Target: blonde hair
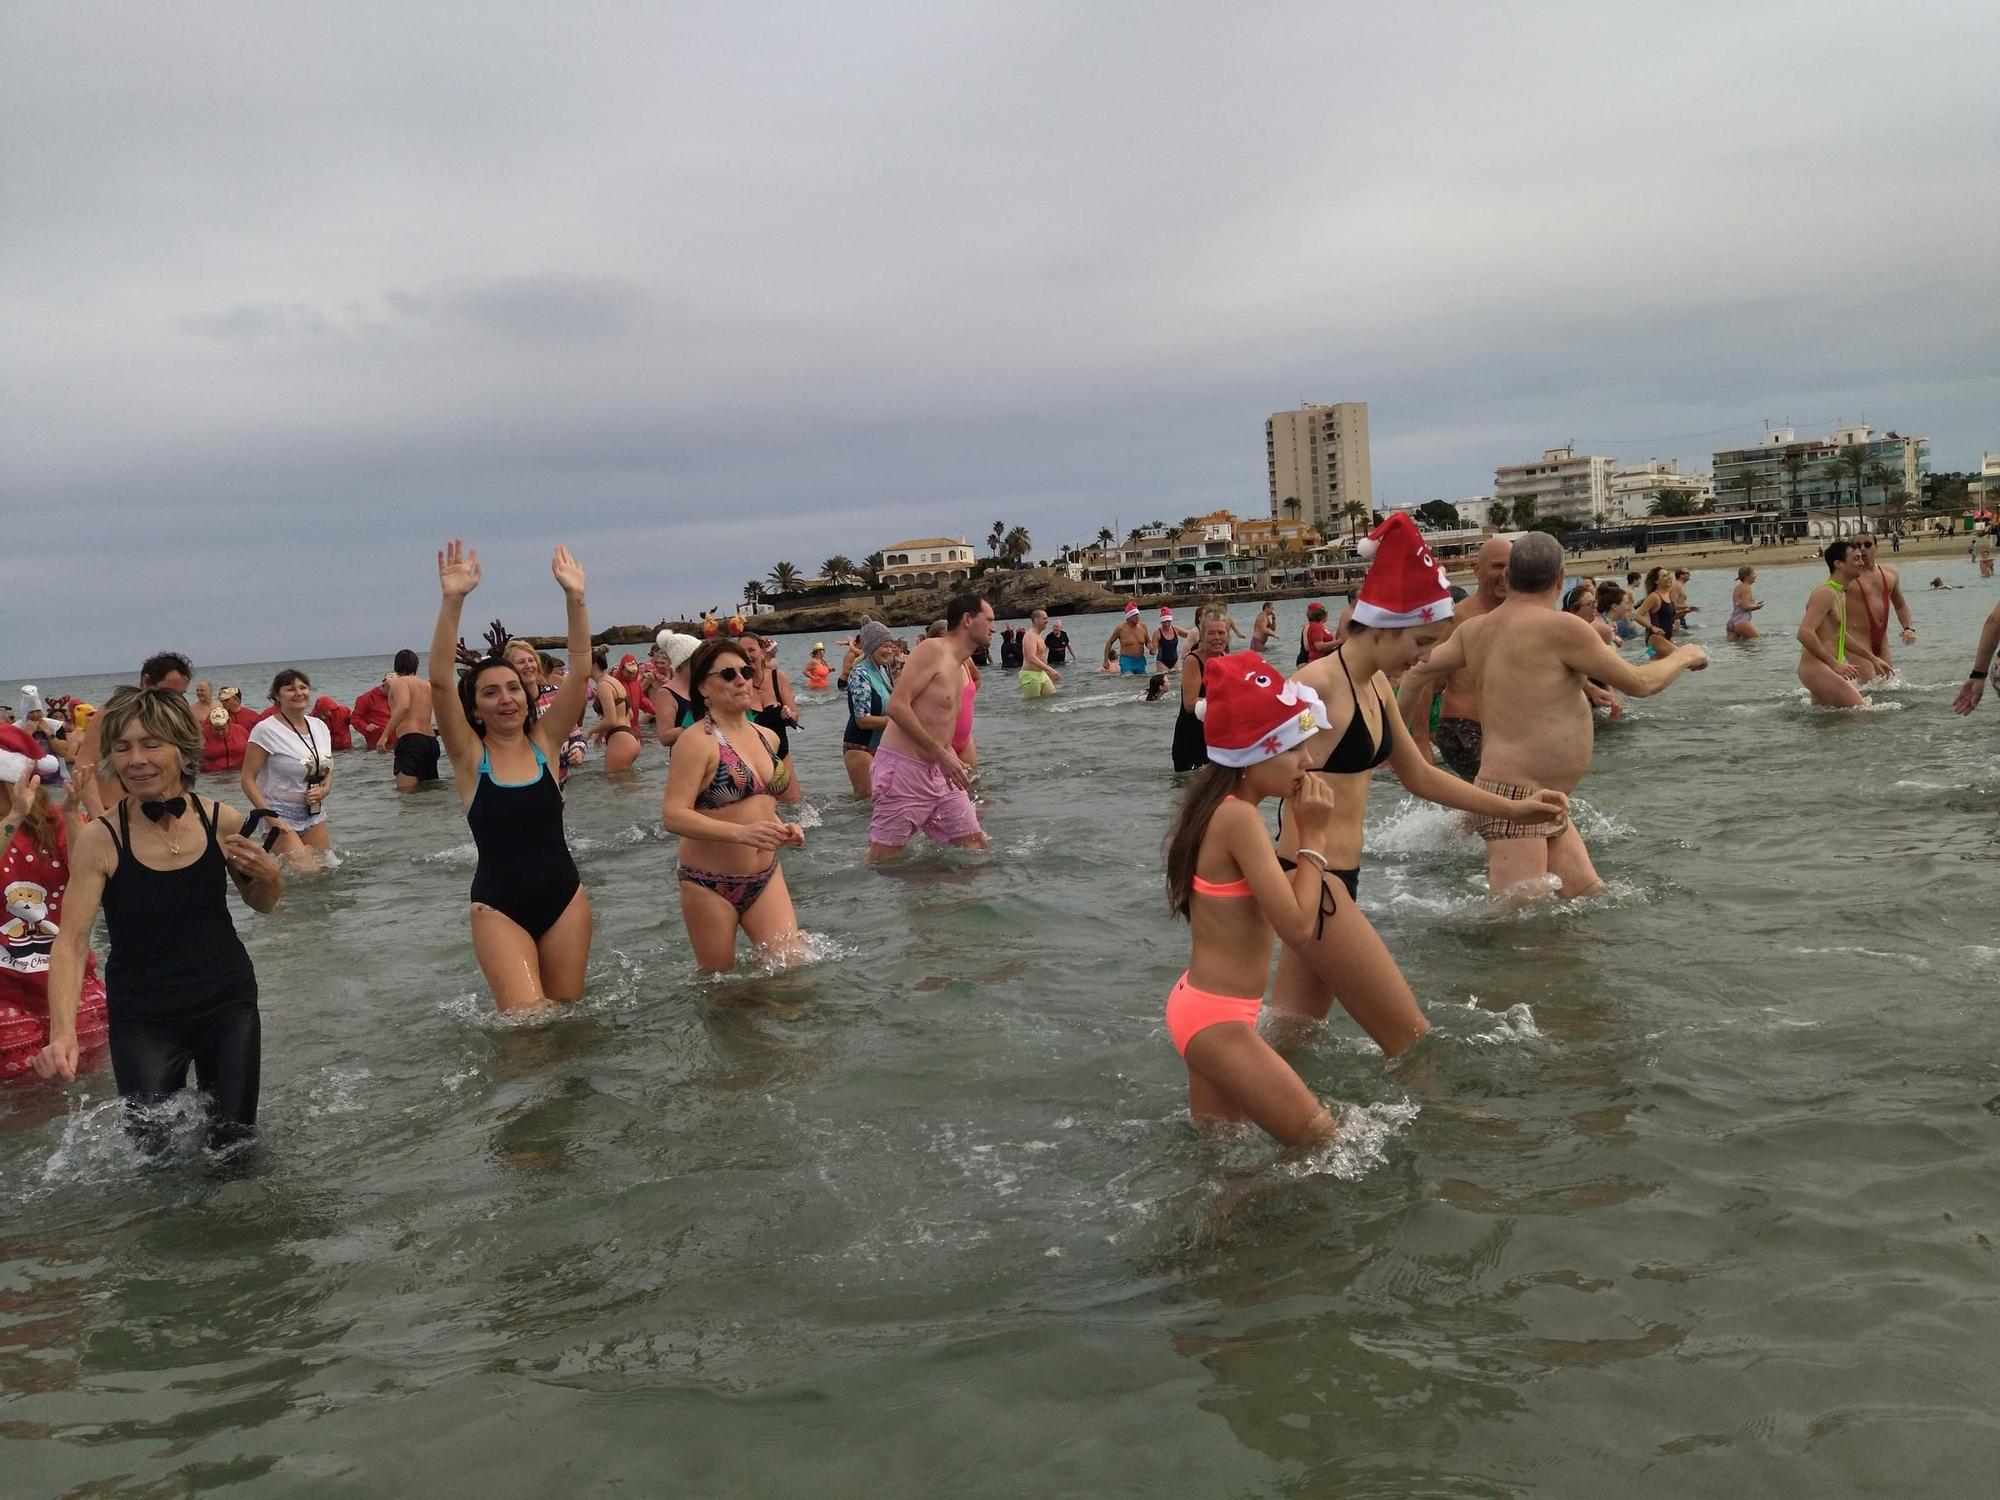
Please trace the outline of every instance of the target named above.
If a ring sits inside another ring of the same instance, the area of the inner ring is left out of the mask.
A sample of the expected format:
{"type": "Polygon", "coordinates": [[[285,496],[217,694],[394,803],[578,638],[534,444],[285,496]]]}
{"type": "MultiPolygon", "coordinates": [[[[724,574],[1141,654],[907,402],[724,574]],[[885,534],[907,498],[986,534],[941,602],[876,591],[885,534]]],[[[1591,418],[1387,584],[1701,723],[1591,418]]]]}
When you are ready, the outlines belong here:
{"type": "Polygon", "coordinates": [[[104,766],[111,767],[111,748],[136,724],[143,734],[171,743],[179,753],[183,785],[192,787],[201,764],[203,742],[201,732],[184,697],[170,689],[125,687],[116,690],[98,717],[104,766]]]}

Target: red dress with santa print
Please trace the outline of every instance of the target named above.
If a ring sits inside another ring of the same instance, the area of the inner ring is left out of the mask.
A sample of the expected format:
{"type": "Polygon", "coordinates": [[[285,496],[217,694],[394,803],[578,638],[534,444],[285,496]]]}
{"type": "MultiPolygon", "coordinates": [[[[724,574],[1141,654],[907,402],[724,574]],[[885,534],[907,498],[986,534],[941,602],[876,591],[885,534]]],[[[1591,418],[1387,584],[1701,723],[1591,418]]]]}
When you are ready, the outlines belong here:
{"type": "MultiPolygon", "coordinates": [[[[0,855],[0,897],[4,897],[4,913],[0,913],[0,1084],[32,1074],[32,1059],[48,1042],[48,969],[50,953],[60,928],[63,896],[69,874],[65,833],[61,821],[54,821],[54,850],[43,851],[33,829],[24,823],[0,855]]],[[[107,1032],[104,988],[96,970],[94,955],[88,955],[76,1026],[80,1056],[87,1057],[102,1050],[107,1032]]]]}

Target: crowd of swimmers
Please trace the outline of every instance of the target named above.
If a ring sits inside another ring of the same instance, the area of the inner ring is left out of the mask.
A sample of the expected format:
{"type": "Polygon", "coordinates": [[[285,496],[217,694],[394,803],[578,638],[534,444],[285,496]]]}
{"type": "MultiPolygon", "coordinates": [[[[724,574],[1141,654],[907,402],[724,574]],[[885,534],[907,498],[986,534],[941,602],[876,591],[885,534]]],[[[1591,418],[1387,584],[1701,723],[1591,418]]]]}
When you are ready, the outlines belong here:
{"type": "MultiPolygon", "coordinates": [[[[778,966],[807,956],[780,857],[805,843],[793,742],[799,703],[770,643],[736,620],[660,632],[644,662],[591,645],[583,568],[561,547],[550,562],[565,610],[566,657],[552,657],[493,622],[480,649],[461,637],[463,603],[482,581],[477,555],[455,540],[436,556],[440,604],[424,672],[411,649],[351,708],[321,696],[297,667],[276,674],[261,714],[166,652],[99,707],[28,690],[0,728],[0,869],[7,901],[0,956],[0,1076],[67,1080],[107,1052],[120,1096],[145,1107],[197,1081],[218,1145],[252,1133],[261,1071],[256,977],[228,909],[228,890],[259,914],[279,905],[288,876],[318,869],[332,853],[327,806],[342,749],[384,753],[401,792],[450,778],[478,851],[467,906],[470,948],[498,1008],[513,1013],[561,1006],[582,996],[594,919],[565,835],[563,782],[597,745],[606,771],[630,770],[655,741],[669,753],[660,823],[680,840],[675,875],[690,949],[703,972],[729,971],[743,942],[778,966]],[[237,774],[243,809],[197,791],[201,771],[237,774]],[[110,946],[101,974],[89,938],[101,914],[110,946]]],[[[1562,547],[1543,533],[1487,541],[1475,559],[1471,591],[1453,587],[1407,516],[1393,515],[1368,538],[1368,576],[1337,618],[1313,604],[1287,671],[1271,605],[1259,609],[1247,640],[1224,604],[1203,605],[1184,634],[1168,608],[1148,623],[1135,601],[1106,637],[1100,668],[1146,681],[1150,700],[1178,681],[1171,762],[1189,778],[1167,839],[1167,903],[1191,925],[1190,961],[1166,1000],[1166,1029],[1188,1068],[1190,1110],[1200,1119],[1252,1121],[1289,1146],[1312,1146],[1338,1127],[1280,1050],[1341,1006],[1390,1058],[1422,1038],[1429,1022],[1360,904],[1369,783],[1384,765],[1410,794],[1465,813],[1485,845],[1490,893],[1508,902],[1588,895],[1602,885],[1568,808],[1593,756],[1593,718],[1708,665],[1704,648],[1686,642],[1685,574],[1566,579],[1562,547]],[[1275,841],[1260,808],[1278,802],[1275,841]]],[[[801,673],[808,689],[846,702],[842,755],[851,791],[869,802],[868,863],[896,859],[915,835],[969,850],[988,843],[970,789],[978,761],[973,708],[996,647],[1026,701],[1054,695],[1075,655],[1066,631],[1041,611],[997,634],[991,604],[967,592],[913,642],[865,619],[834,668],[818,641],[801,673]]],[[[1899,579],[1867,535],[1831,544],[1799,629],[1799,677],[1816,703],[1858,704],[1857,684],[1892,673],[1889,621],[1916,639],[1899,579]]],[[[1975,709],[2000,638],[1996,606],[1955,711],[1975,709]]],[[[1756,571],[1741,569],[1726,634],[1754,638],[1756,571]]],[[[150,1145],[157,1114],[139,1108],[132,1129],[150,1145]]]]}

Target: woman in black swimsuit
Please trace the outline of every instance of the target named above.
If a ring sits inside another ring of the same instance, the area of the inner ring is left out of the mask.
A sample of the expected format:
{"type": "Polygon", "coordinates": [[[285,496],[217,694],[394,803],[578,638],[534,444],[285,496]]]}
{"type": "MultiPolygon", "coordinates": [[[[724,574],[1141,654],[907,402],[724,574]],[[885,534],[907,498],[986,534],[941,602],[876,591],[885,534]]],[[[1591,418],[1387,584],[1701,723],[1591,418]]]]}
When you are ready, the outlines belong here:
{"type": "MultiPolygon", "coordinates": [[[[1272,1009],[1282,1015],[1316,1023],[1324,1021],[1335,998],[1390,1058],[1402,1053],[1430,1027],[1392,956],[1356,903],[1371,773],[1386,761],[1407,791],[1431,802],[1491,817],[1522,819],[1524,805],[1481,790],[1438,768],[1417,748],[1393,702],[1392,683],[1447,635],[1453,609],[1447,588],[1439,583],[1435,598],[1395,613],[1371,603],[1366,583],[1342,645],[1294,675],[1321,695],[1328,726],[1307,743],[1311,774],[1325,775],[1332,784],[1336,811],[1323,853],[1331,876],[1324,887],[1320,933],[1310,961],[1288,948],[1281,954],[1272,992],[1272,1009]]],[[[1278,845],[1282,864],[1296,860],[1297,840],[1291,827],[1281,821],[1278,845]]]]}
{"type": "Polygon", "coordinates": [[[756,676],[754,687],[752,721],[777,736],[779,758],[796,785],[796,773],[789,742],[789,730],[798,724],[796,700],[789,677],[776,664],[775,643],[754,634],[745,634],[740,642],[756,676]]]}
{"type": "MultiPolygon", "coordinates": [[[[463,600],[481,581],[478,559],[455,538],[438,557],[442,602],[429,660],[437,724],[479,855],[470,893],[470,923],[475,952],[500,1010],[532,1009],[581,997],[592,932],[592,913],[564,836],[562,792],[555,771],[564,741],[582,716],[588,673],[572,671],[541,714],[519,671],[503,657],[485,657],[455,682],[450,677],[463,600]]],[[[583,571],[564,547],[556,548],[551,569],[566,596],[568,658],[580,664],[591,659],[583,571]]]]}
{"type": "MultiPolygon", "coordinates": [[[[255,973],[227,910],[228,870],[246,903],[259,912],[270,912],[284,892],[279,864],[244,832],[244,817],[233,807],[203,799],[190,790],[201,759],[201,734],[184,699],[169,689],[121,688],[97,718],[105,765],[124,793],[107,816],[84,827],[74,846],[61,930],[50,958],[50,1040],[33,1064],[42,1077],[74,1079],[77,1065],[76,1015],[91,928],[101,904],[111,946],[105,972],[110,1054],[119,1093],[133,1106],[156,1105],[185,1086],[190,1066],[211,1115],[210,1142],[221,1147],[247,1138],[254,1129],[260,1079],[260,1024],[255,973]]],[[[157,1149],[165,1140],[157,1115],[135,1109],[127,1124],[144,1149],[157,1149]]]]}
{"type": "Polygon", "coordinates": [[[1172,751],[1175,772],[1191,771],[1209,763],[1203,726],[1194,706],[1207,695],[1203,677],[1203,663],[1228,654],[1228,623],[1225,615],[1212,615],[1203,624],[1199,645],[1188,654],[1183,665],[1180,688],[1181,707],[1175,722],[1172,751]]]}

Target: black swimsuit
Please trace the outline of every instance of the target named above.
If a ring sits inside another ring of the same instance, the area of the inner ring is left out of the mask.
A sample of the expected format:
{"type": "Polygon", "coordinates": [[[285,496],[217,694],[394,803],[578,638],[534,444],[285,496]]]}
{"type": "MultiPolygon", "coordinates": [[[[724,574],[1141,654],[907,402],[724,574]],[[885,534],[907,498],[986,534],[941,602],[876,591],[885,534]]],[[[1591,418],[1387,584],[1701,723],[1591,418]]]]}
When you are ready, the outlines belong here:
{"type": "MultiPolygon", "coordinates": [[[[1382,731],[1379,741],[1371,736],[1360,711],[1358,690],[1346,665],[1342,649],[1337,647],[1332,654],[1339,659],[1350,686],[1354,709],[1349,725],[1325,762],[1313,770],[1326,775],[1348,775],[1370,771],[1387,761],[1393,752],[1393,732],[1386,718],[1391,709],[1377,687],[1375,693],[1382,718],[1382,731]]],[[[1358,898],[1359,866],[1329,870],[1347,889],[1351,899],[1358,898]]],[[[1288,871],[1296,868],[1295,862],[1281,858],[1279,863],[1288,871]]],[[[1320,918],[1320,928],[1330,911],[1322,911],[1320,918]]]]}
{"type": "MultiPolygon", "coordinates": [[[[260,1083],[260,1023],[255,972],[227,909],[228,880],[214,816],[191,793],[188,798],[206,833],[202,856],[186,868],[162,870],[142,864],[131,849],[130,799],[120,801],[114,844],[119,860],[104,885],[102,905],[111,946],[105,969],[110,1056],[119,1093],[134,1105],[154,1105],[185,1086],[190,1065],[213,1114],[210,1141],[217,1146],[247,1137],[254,1125],[260,1083]]],[[[165,1132],[156,1114],[133,1112],[127,1126],[146,1150],[164,1145],[165,1132]]]]}
{"type": "MultiPolygon", "coordinates": [[[[1173,733],[1172,750],[1173,765],[1176,773],[1190,771],[1209,764],[1203,721],[1195,712],[1184,706],[1179,709],[1173,733]]],[[[1190,651],[1188,659],[1200,672],[1202,660],[1199,651],[1190,651]]],[[[1205,673],[1198,689],[1198,701],[1206,697],[1205,673]]]]}
{"type": "Polygon", "coordinates": [[[506,783],[493,778],[489,753],[483,753],[478,769],[478,784],[465,813],[479,854],[469,899],[501,913],[538,940],[557,923],[580,887],[580,879],[564,837],[562,792],[539,745],[534,746],[539,775],[528,783],[506,783]]]}

